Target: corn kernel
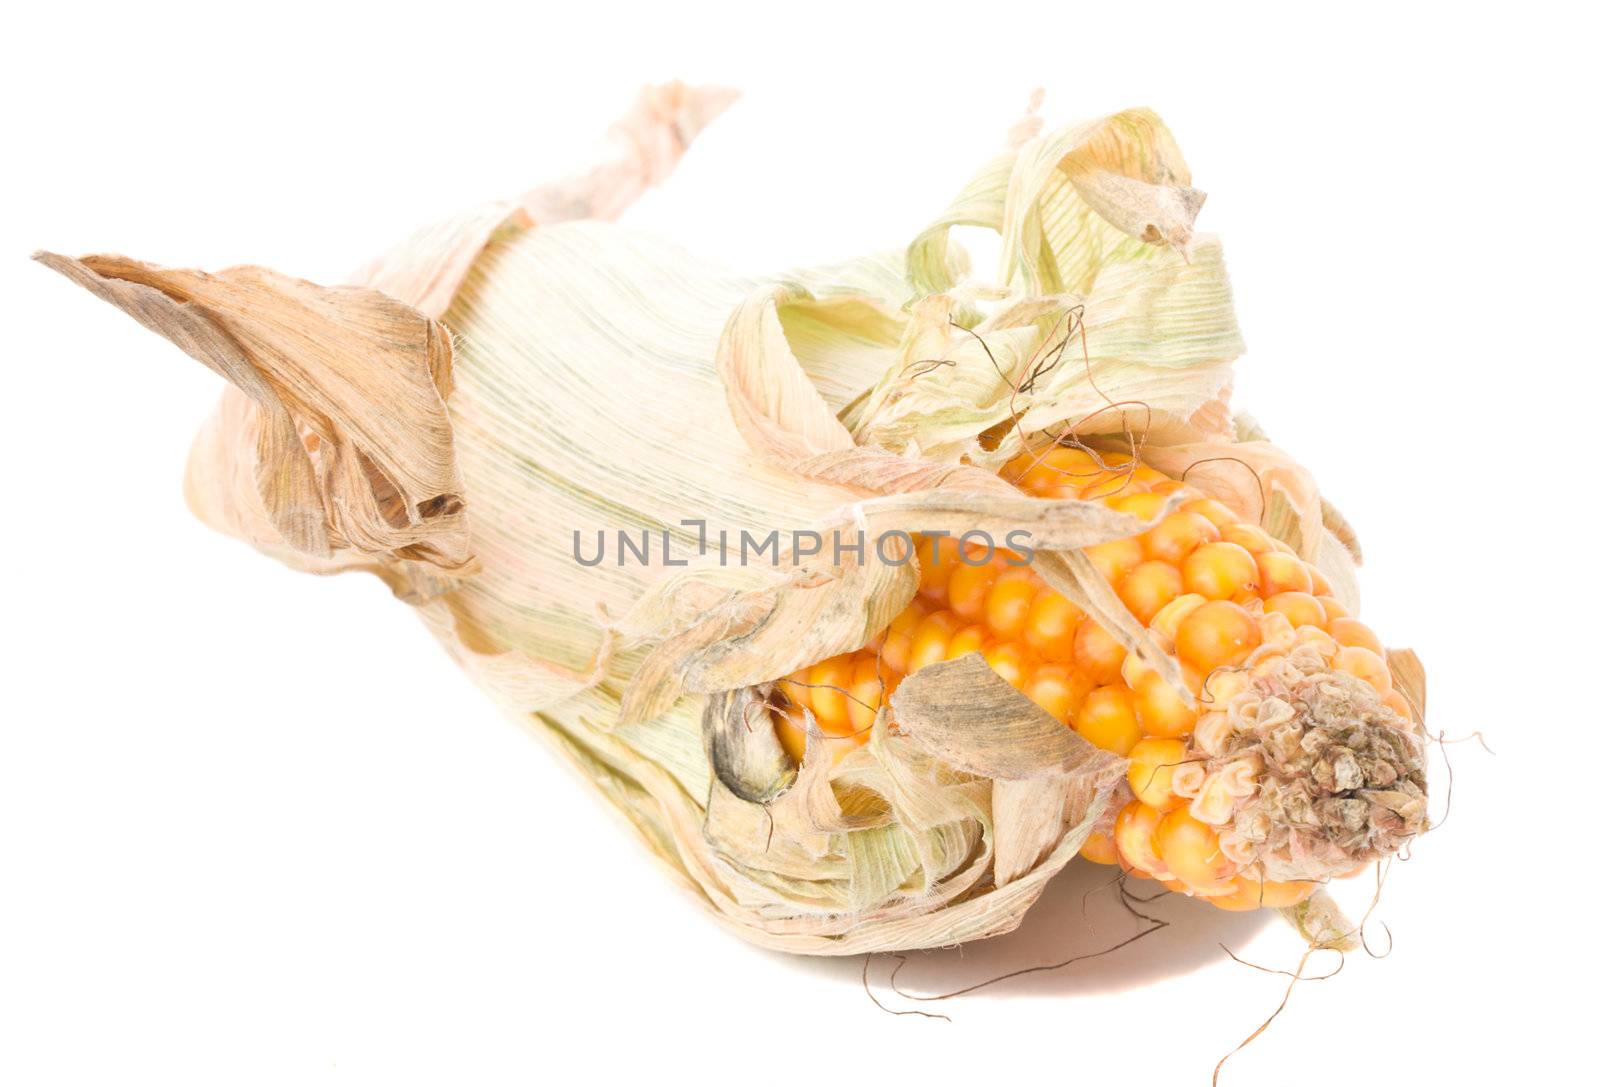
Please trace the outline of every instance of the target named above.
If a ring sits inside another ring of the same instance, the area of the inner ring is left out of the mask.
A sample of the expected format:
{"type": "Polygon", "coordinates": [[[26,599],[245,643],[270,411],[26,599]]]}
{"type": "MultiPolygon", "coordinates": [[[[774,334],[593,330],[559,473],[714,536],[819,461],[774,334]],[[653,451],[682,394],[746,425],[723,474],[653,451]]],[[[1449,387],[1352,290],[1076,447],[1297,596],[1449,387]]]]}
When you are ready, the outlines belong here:
{"type": "Polygon", "coordinates": [[[983,651],[984,658],[992,669],[1014,687],[1020,689],[1027,683],[1034,666],[1031,651],[1019,643],[1009,642],[991,642],[983,651]]]}
{"type": "Polygon", "coordinates": [[[1172,600],[1153,616],[1149,624],[1150,629],[1166,638],[1169,643],[1175,639],[1177,630],[1185,618],[1206,601],[1206,597],[1198,593],[1188,592],[1172,600]]]}
{"type": "Polygon", "coordinates": [[[1035,667],[1023,690],[1028,697],[1063,724],[1068,723],[1094,684],[1083,674],[1065,665],[1053,663],[1043,663],[1035,667]]]}
{"type": "Polygon", "coordinates": [[[1114,825],[1114,839],[1120,859],[1130,868],[1157,878],[1172,878],[1162,861],[1156,837],[1156,830],[1162,818],[1161,812],[1136,800],[1128,803],[1119,813],[1114,825]]]}
{"type": "Polygon", "coordinates": [[[1046,589],[1036,594],[1031,604],[1024,633],[1025,641],[1047,661],[1071,661],[1073,654],[1073,642],[1084,612],[1055,590],[1046,589]]]}
{"type": "Polygon", "coordinates": [[[1196,893],[1204,895],[1219,895],[1231,893],[1234,889],[1229,882],[1237,866],[1223,854],[1214,828],[1196,819],[1183,807],[1162,816],[1155,833],[1156,851],[1169,871],[1196,893]]]}
{"type": "Polygon", "coordinates": [[[1053,490],[1065,488],[1075,493],[1098,476],[1101,470],[1093,454],[1084,449],[1067,446],[1055,446],[1038,457],[1038,464],[1030,474],[1036,486],[1053,490]]]}
{"type": "Polygon", "coordinates": [[[1182,569],[1186,591],[1214,600],[1229,600],[1252,590],[1258,581],[1257,559],[1246,549],[1237,543],[1222,541],[1203,543],[1185,558],[1182,569]]]}
{"type": "Polygon", "coordinates": [[[1228,601],[1210,601],[1196,609],[1180,624],[1175,641],[1177,654],[1204,675],[1215,669],[1239,663],[1260,643],[1261,635],[1256,621],[1240,606],[1228,601]]]}
{"type": "Polygon", "coordinates": [[[1024,568],[1004,568],[998,575],[984,605],[984,620],[996,637],[1005,639],[1022,637],[1033,601],[1040,587],[1031,573],[1024,568]]]}
{"type": "Polygon", "coordinates": [[[1264,598],[1287,592],[1309,593],[1313,585],[1308,567],[1295,555],[1282,551],[1273,551],[1257,556],[1257,566],[1259,573],[1259,591],[1264,598]]]}
{"type": "Polygon", "coordinates": [[[1105,579],[1114,586],[1136,565],[1144,560],[1144,550],[1138,539],[1130,537],[1088,546],[1083,549],[1085,555],[1105,579]]]}
{"type": "Polygon", "coordinates": [[[1222,540],[1241,546],[1254,557],[1274,551],[1274,541],[1266,532],[1258,527],[1241,522],[1237,522],[1222,529],[1222,540]]]}
{"type": "Polygon", "coordinates": [[[1231,890],[1226,894],[1211,896],[1208,900],[1214,905],[1229,911],[1246,911],[1261,908],[1284,908],[1298,904],[1308,898],[1315,889],[1316,883],[1309,881],[1279,882],[1254,879],[1241,875],[1234,878],[1231,890]]]}
{"type": "Polygon", "coordinates": [[[949,644],[960,623],[959,619],[952,611],[939,611],[929,616],[918,626],[909,651],[906,672],[912,673],[930,664],[947,660],[949,644]]]}
{"type": "Polygon", "coordinates": [[[1408,699],[1397,689],[1391,689],[1382,693],[1382,701],[1402,718],[1407,721],[1415,721],[1415,714],[1408,699]]]}
{"type": "Polygon", "coordinates": [[[1168,516],[1145,534],[1144,545],[1149,557],[1178,565],[1199,546],[1220,540],[1220,532],[1213,523],[1199,513],[1181,510],[1168,516]]]}
{"type": "Polygon", "coordinates": [[[826,659],[811,667],[805,681],[810,684],[811,708],[823,733],[831,735],[842,735],[853,731],[849,720],[847,690],[852,682],[852,663],[850,655],[846,654],[826,659]]]}
{"type": "Polygon", "coordinates": [[[807,670],[803,669],[792,678],[786,678],[778,682],[777,686],[779,690],[793,706],[810,708],[810,689],[797,680],[803,681],[807,670]]]}
{"type": "Polygon", "coordinates": [[[803,761],[806,745],[806,734],[798,714],[793,718],[787,714],[776,714],[773,719],[775,734],[782,748],[796,764],[803,761]]]}
{"type": "Polygon", "coordinates": [[[875,654],[868,653],[854,655],[847,705],[848,721],[853,732],[864,735],[873,725],[884,692],[885,682],[880,676],[880,664],[875,654]]]}
{"type": "Polygon", "coordinates": [[[958,554],[960,545],[955,538],[923,536],[918,539],[916,554],[919,572],[919,592],[930,601],[942,605],[948,602],[948,584],[953,573],[961,564],[958,554]]]}
{"type": "Polygon", "coordinates": [[[963,619],[974,622],[983,618],[988,595],[1003,570],[997,556],[988,556],[989,561],[971,565],[964,563],[957,566],[950,576],[948,588],[948,600],[950,609],[963,619]]]}
{"type": "Polygon", "coordinates": [[[1074,643],[1074,659],[1077,667],[1098,684],[1111,684],[1119,679],[1126,650],[1108,631],[1092,620],[1085,618],[1077,627],[1074,643]]]}
{"type": "Polygon", "coordinates": [[[942,659],[954,660],[973,652],[982,652],[989,639],[988,630],[981,624],[970,624],[959,629],[950,637],[942,659]]]}
{"type": "Polygon", "coordinates": [[[1264,599],[1265,610],[1270,613],[1276,613],[1284,615],[1294,627],[1306,626],[1321,627],[1326,621],[1326,612],[1316,597],[1306,592],[1282,592],[1264,599]]]}
{"type": "Polygon", "coordinates": [[[1078,733],[1097,746],[1123,756],[1142,738],[1135,714],[1132,694],[1127,688],[1120,685],[1097,687],[1085,696],[1074,717],[1073,726],[1078,733]]]}
{"type": "Polygon", "coordinates": [[[1182,593],[1184,588],[1183,576],[1175,565],[1159,560],[1150,560],[1139,564],[1129,571],[1118,587],[1119,596],[1141,624],[1148,624],[1156,613],[1182,593]]]}
{"type": "Polygon", "coordinates": [[[1135,796],[1142,802],[1158,810],[1167,811],[1177,806],[1182,800],[1172,792],[1172,772],[1185,761],[1186,744],[1180,739],[1144,739],[1135,744],[1128,753],[1129,765],[1127,777],[1135,796]]]}
{"type": "Polygon", "coordinates": [[[1330,621],[1327,628],[1329,632],[1340,645],[1362,647],[1380,655],[1383,651],[1383,647],[1376,635],[1369,627],[1353,618],[1342,617],[1330,621]]]}
{"type": "Polygon", "coordinates": [[[1092,831],[1079,849],[1079,856],[1098,864],[1107,865],[1114,865],[1118,863],[1117,849],[1113,839],[1101,831],[1092,831]]]}
{"type": "Polygon", "coordinates": [[[1184,503],[1181,508],[1184,511],[1196,513],[1210,521],[1217,529],[1219,534],[1230,525],[1238,522],[1237,516],[1224,504],[1213,498],[1203,497],[1184,503]]]}
{"type": "Polygon", "coordinates": [[[1382,656],[1363,646],[1346,646],[1337,653],[1330,664],[1334,669],[1348,673],[1368,682],[1380,695],[1392,689],[1393,684],[1391,672],[1382,656]]]}
{"type": "Polygon", "coordinates": [[[1336,598],[1330,594],[1317,594],[1317,600],[1321,603],[1330,622],[1336,619],[1349,617],[1349,610],[1336,598]]]}
{"type": "Polygon", "coordinates": [[[1194,730],[1197,719],[1197,711],[1184,703],[1182,693],[1157,674],[1152,671],[1141,675],[1134,689],[1135,714],[1140,729],[1145,735],[1158,738],[1174,738],[1188,735],[1194,730]]]}
{"type": "Polygon", "coordinates": [[[1152,520],[1167,502],[1167,497],[1147,492],[1121,494],[1106,500],[1105,504],[1111,509],[1137,517],[1143,520],[1152,520]]]}

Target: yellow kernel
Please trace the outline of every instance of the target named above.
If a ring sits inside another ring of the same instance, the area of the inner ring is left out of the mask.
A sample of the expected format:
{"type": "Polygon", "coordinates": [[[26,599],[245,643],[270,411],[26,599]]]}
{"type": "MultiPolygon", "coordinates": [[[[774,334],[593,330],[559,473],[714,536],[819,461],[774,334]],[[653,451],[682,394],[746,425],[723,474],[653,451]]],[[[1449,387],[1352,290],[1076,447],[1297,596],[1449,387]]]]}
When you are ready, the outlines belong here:
{"type": "Polygon", "coordinates": [[[1253,589],[1258,579],[1256,560],[1249,551],[1237,543],[1222,541],[1203,543],[1186,557],[1181,567],[1186,591],[1214,600],[1230,600],[1253,589]]]}
{"type": "Polygon", "coordinates": [[[778,688],[791,704],[797,707],[810,708],[810,690],[802,684],[806,677],[807,669],[802,669],[791,677],[787,677],[777,682],[778,688]]]}
{"type": "Polygon", "coordinates": [[[1136,690],[1138,684],[1144,675],[1156,674],[1155,668],[1140,658],[1137,654],[1130,653],[1124,658],[1119,674],[1122,682],[1132,690],[1136,690]]]}
{"type": "Polygon", "coordinates": [[[949,643],[961,621],[951,611],[940,611],[929,616],[918,626],[909,650],[906,673],[912,673],[929,664],[946,660],[949,643]]]}
{"type": "Polygon", "coordinates": [[[1322,605],[1329,621],[1350,616],[1349,610],[1336,598],[1330,594],[1318,594],[1317,599],[1322,605]]]}
{"type": "Polygon", "coordinates": [[[1177,738],[1193,733],[1197,719],[1197,711],[1185,704],[1182,693],[1152,670],[1141,675],[1133,689],[1136,717],[1140,730],[1148,736],[1160,738],[1177,738]]]}
{"type": "Polygon", "coordinates": [[[1064,724],[1068,722],[1094,684],[1083,674],[1065,665],[1054,663],[1043,663],[1034,668],[1023,690],[1027,697],[1064,724]]]}
{"type": "Polygon", "coordinates": [[[1272,552],[1274,548],[1274,542],[1270,536],[1258,527],[1241,522],[1237,522],[1222,529],[1222,539],[1240,546],[1255,556],[1272,552]]]}
{"type": "Polygon", "coordinates": [[[1373,631],[1364,624],[1352,618],[1341,617],[1330,621],[1327,628],[1329,632],[1340,645],[1363,647],[1379,654],[1383,653],[1383,646],[1373,631]]]}
{"type": "Polygon", "coordinates": [[[1222,895],[1230,893],[1234,889],[1229,882],[1237,866],[1223,854],[1214,828],[1194,818],[1185,807],[1162,815],[1155,832],[1156,850],[1167,870],[1196,893],[1204,895],[1222,895]]]}
{"type": "Polygon", "coordinates": [[[1383,657],[1364,646],[1346,646],[1337,653],[1330,664],[1333,668],[1355,676],[1368,682],[1380,695],[1392,689],[1392,676],[1383,657]]]}
{"type": "Polygon", "coordinates": [[[1073,726],[1077,732],[1096,746],[1123,756],[1142,738],[1135,715],[1132,693],[1125,687],[1120,685],[1097,687],[1085,696],[1073,720],[1073,726]]]}
{"type": "Polygon", "coordinates": [[[1145,534],[1144,545],[1149,557],[1178,565],[1192,552],[1201,545],[1220,539],[1219,529],[1199,513],[1181,510],[1168,516],[1145,534]]]}
{"type": "Polygon", "coordinates": [[[1250,684],[1250,677],[1244,672],[1223,669],[1211,672],[1203,681],[1200,689],[1195,694],[1202,710],[1219,710],[1227,707],[1232,700],[1247,689],[1250,684]]]}
{"type": "Polygon", "coordinates": [[[846,691],[852,682],[852,663],[850,655],[844,654],[827,659],[812,666],[804,679],[810,685],[811,707],[821,731],[830,735],[842,735],[853,731],[849,718],[846,691]]]}
{"type": "Polygon", "coordinates": [[[1316,597],[1306,592],[1283,592],[1267,597],[1264,601],[1265,611],[1284,615],[1293,627],[1307,626],[1320,627],[1326,622],[1326,613],[1316,597]]]}
{"type": "Polygon", "coordinates": [[[1024,633],[1025,641],[1045,659],[1052,661],[1068,661],[1072,659],[1074,638],[1083,615],[1082,611],[1058,592],[1048,589],[1038,592],[1031,604],[1024,633]]]}
{"type": "Polygon", "coordinates": [[[977,621],[983,618],[987,599],[1002,570],[997,556],[989,556],[989,561],[974,565],[963,563],[956,567],[949,578],[948,597],[949,607],[960,617],[969,621],[977,621]]]}
{"type": "Polygon", "coordinates": [[[1225,505],[1214,498],[1202,497],[1184,503],[1181,510],[1196,513],[1210,521],[1220,532],[1229,526],[1238,522],[1238,517],[1225,505]]]}
{"type": "Polygon", "coordinates": [[[957,630],[949,640],[944,653],[944,659],[954,660],[973,652],[981,652],[989,637],[988,632],[982,624],[970,624],[957,630]]]}
{"type": "Polygon", "coordinates": [[[1229,601],[1209,601],[1196,609],[1180,624],[1175,641],[1177,654],[1203,675],[1217,668],[1239,663],[1260,644],[1261,635],[1256,621],[1242,607],[1229,601]]]}
{"type": "Polygon", "coordinates": [[[1118,588],[1119,596],[1141,624],[1148,624],[1156,613],[1182,593],[1184,586],[1183,576],[1175,565],[1159,560],[1152,560],[1141,563],[1128,572],[1118,588]]]}
{"type": "Polygon", "coordinates": [[[984,657],[994,671],[1014,687],[1021,689],[1029,678],[1035,663],[1029,650],[1018,642],[993,642],[983,650],[984,657]]]}
{"type": "Polygon", "coordinates": [[[1127,866],[1156,878],[1170,878],[1170,873],[1162,862],[1156,835],[1157,828],[1162,818],[1161,812],[1136,800],[1128,803],[1118,815],[1114,825],[1114,839],[1120,859],[1127,866]]]}
{"type": "Polygon", "coordinates": [[[892,629],[884,636],[878,653],[886,669],[903,673],[909,670],[912,636],[892,629]]]}
{"type": "Polygon", "coordinates": [[[1259,573],[1259,591],[1263,598],[1286,592],[1308,593],[1313,585],[1307,565],[1291,553],[1274,551],[1257,556],[1257,566],[1259,573]]]}
{"type": "Polygon", "coordinates": [[[1105,504],[1111,509],[1137,517],[1143,520],[1152,520],[1167,502],[1166,497],[1147,492],[1123,494],[1107,499],[1105,504]]]}
{"type": "Polygon", "coordinates": [[[893,632],[902,633],[909,636],[914,634],[917,627],[926,616],[930,613],[930,609],[918,598],[914,597],[910,602],[889,624],[889,630],[893,632]]]}
{"type": "Polygon", "coordinates": [[[1160,609],[1149,622],[1149,628],[1170,640],[1175,638],[1178,627],[1185,618],[1206,601],[1204,595],[1190,592],[1176,598],[1160,609]]]}
{"type": "Polygon", "coordinates": [[[1098,864],[1107,865],[1114,865],[1118,863],[1117,849],[1113,840],[1103,832],[1093,831],[1088,835],[1079,851],[1079,856],[1098,864]]]}
{"type": "Polygon", "coordinates": [[[1415,714],[1408,699],[1395,688],[1382,693],[1382,701],[1399,715],[1404,720],[1412,722],[1415,718],[1415,714]]]}
{"type": "MultiPolygon", "coordinates": [[[[1038,486],[1054,490],[1064,487],[1075,492],[1098,476],[1101,470],[1091,453],[1083,449],[1067,446],[1055,446],[1037,456],[1038,463],[1029,474],[1028,478],[1038,486]]],[[[1035,459],[1035,454],[1027,454],[1030,460],[1035,459]]]]}
{"type": "Polygon", "coordinates": [[[916,551],[919,573],[919,592],[935,603],[943,605],[948,602],[948,584],[954,571],[961,565],[958,554],[960,546],[955,538],[923,536],[919,538],[916,551]]]}
{"type": "Polygon", "coordinates": [[[1108,632],[1092,619],[1086,618],[1078,624],[1074,642],[1074,659],[1078,668],[1098,684],[1113,684],[1120,676],[1123,661],[1127,654],[1125,648],[1108,632]]]}
{"type": "Polygon", "coordinates": [[[1128,780],[1136,798],[1157,810],[1167,811],[1177,806],[1182,800],[1172,792],[1172,771],[1184,762],[1187,747],[1181,739],[1141,739],[1129,752],[1128,780]]]}
{"type": "Polygon", "coordinates": [[[773,722],[777,739],[784,750],[795,763],[803,761],[806,744],[806,734],[801,721],[793,718],[786,714],[779,714],[774,717],[773,722]]]}
{"type": "Polygon", "coordinates": [[[984,617],[990,630],[998,637],[1008,639],[1021,637],[1027,622],[1031,606],[1039,588],[1031,573],[1024,568],[1008,568],[999,574],[985,603],[984,617]]]}
{"type": "Polygon", "coordinates": [[[1081,484],[1080,495],[1085,500],[1100,499],[1134,490],[1143,489],[1133,484],[1134,467],[1130,467],[1132,458],[1126,454],[1114,453],[1103,453],[1098,455],[1105,468],[1081,484]]]}
{"type": "Polygon", "coordinates": [[[1166,474],[1157,469],[1145,464],[1138,464],[1135,469],[1132,477],[1134,481],[1148,486],[1152,486],[1169,482],[1173,482],[1166,474]]]}
{"type": "Polygon", "coordinates": [[[1228,893],[1209,897],[1207,901],[1220,908],[1232,911],[1246,911],[1261,908],[1284,908],[1298,904],[1310,896],[1317,885],[1311,881],[1276,882],[1256,879],[1241,875],[1235,877],[1228,893]]]}
{"type": "Polygon", "coordinates": [[[1130,537],[1088,546],[1082,550],[1105,579],[1113,585],[1117,585],[1130,570],[1145,558],[1142,546],[1137,538],[1130,537]]]}
{"type": "Polygon", "coordinates": [[[852,669],[847,708],[850,727],[855,733],[863,735],[873,726],[884,691],[886,677],[880,678],[880,663],[873,653],[858,653],[855,657],[852,669]]]}

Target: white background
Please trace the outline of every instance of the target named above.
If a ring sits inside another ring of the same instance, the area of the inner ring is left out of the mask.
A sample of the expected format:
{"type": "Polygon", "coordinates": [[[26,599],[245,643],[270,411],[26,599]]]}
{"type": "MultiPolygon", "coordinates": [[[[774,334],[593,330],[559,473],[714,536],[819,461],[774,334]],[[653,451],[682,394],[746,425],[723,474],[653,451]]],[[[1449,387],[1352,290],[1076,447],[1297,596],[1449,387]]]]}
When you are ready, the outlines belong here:
{"type": "MultiPolygon", "coordinates": [[[[1556,1073],[1588,1047],[1578,1020],[1592,972],[1595,548],[1595,173],[1592,30],[1554,7],[1263,6],[1248,12],[1142,4],[1118,14],[1061,1],[1024,8],[992,5],[576,6],[557,14],[507,6],[49,5],[11,13],[4,47],[4,423],[5,712],[0,742],[0,1081],[10,1084],[527,1083],[582,1072],[656,1081],[836,1082],[1025,1076],[1072,1082],[1196,1083],[1277,1005],[1285,981],[1227,960],[1218,942],[1267,967],[1292,968],[1297,941],[1283,926],[1165,901],[1172,927],[1119,954],[943,1005],[953,1022],[884,1015],[861,992],[861,960],[807,961],[750,949],[712,925],[552,755],[498,715],[375,579],[298,576],[193,522],[178,489],[189,438],[219,392],[218,378],[25,256],[37,246],[212,268],[248,261],[331,282],[421,224],[588,163],[598,136],[644,81],[678,77],[740,85],[747,94],[629,219],[752,272],[839,258],[906,242],[997,146],[1036,85],[1056,123],[1143,103],[1163,112],[1209,198],[1200,225],[1224,236],[1247,341],[1237,397],[1306,463],[1363,534],[1367,618],[1391,644],[1418,646],[1430,670],[1429,724],[1455,737],[1483,729],[1497,754],[1456,744],[1454,811],[1394,874],[1375,916],[1394,933],[1388,958],[1352,957],[1340,978],[1301,986],[1275,1026],[1223,1069],[1223,1084],[1278,1084],[1556,1073]]],[[[1074,865],[1016,936],[911,958],[904,980],[927,991],[1106,945],[1132,929],[1074,865]]],[[[1371,887],[1341,889],[1358,912],[1371,887]]]]}

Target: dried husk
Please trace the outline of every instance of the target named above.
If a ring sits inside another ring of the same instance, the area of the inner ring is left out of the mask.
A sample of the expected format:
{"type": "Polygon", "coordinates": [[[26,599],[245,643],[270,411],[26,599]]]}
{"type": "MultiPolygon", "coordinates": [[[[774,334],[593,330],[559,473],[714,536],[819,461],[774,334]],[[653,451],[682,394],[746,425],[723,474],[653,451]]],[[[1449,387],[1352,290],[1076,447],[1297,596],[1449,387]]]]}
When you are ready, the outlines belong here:
{"type": "Polygon", "coordinates": [[[1201,201],[1170,132],[1146,109],[1039,136],[1029,123],[905,252],[756,279],[725,272],[668,243],[602,223],[667,173],[694,135],[732,99],[727,91],[673,85],[649,89],[618,129],[620,157],[588,173],[425,230],[360,272],[355,287],[323,287],[248,267],[211,276],[110,257],[40,259],[169,338],[233,383],[191,454],[186,493],[204,521],[314,574],[364,568],[381,576],[506,710],[548,740],[628,819],[649,851],[740,936],[787,951],[832,954],[944,945],[1009,931],[1103,815],[1123,764],[1058,725],[973,656],[909,676],[865,744],[834,765],[816,729],[798,768],[779,749],[766,711],[773,681],[800,666],[862,645],[911,599],[916,571],[873,551],[724,566],[713,553],[682,566],[575,562],[574,540],[622,532],[670,540],[674,559],[695,556],[702,520],[711,537],[795,532],[1030,531],[1041,575],[1169,677],[1177,671],[1079,550],[1136,531],[1138,522],[1093,503],[1025,499],[993,473],[1032,434],[1064,428],[1113,448],[1137,435],[1142,458],[1223,498],[1321,566],[1353,605],[1354,537],[1306,472],[1228,405],[1232,362],[1242,351],[1219,243],[1192,228],[1201,201]],[[1002,265],[988,283],[972,283],[949,228],[987,226],[1002,235],[1002,265]],[[1030,382],[1038,361],[1070,337],[1061,365],[1030,382]]]}

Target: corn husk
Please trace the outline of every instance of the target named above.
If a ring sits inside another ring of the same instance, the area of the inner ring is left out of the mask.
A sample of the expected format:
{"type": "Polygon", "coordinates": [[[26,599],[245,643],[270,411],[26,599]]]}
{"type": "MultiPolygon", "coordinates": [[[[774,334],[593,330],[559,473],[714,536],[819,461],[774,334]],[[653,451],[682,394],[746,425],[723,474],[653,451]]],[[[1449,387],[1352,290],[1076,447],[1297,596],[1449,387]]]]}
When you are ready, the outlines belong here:
{"type": "Polygon", "coordinates": [[[632,824],[644,846],[724,923],[749,940],[794,952],[834,954],[944,945],[1009,931],[1103,815],[1124,765],[1066,731],[972,656],[907,677],[866,744],[834,765],[815,726],[798,767],[783,754],[764,709],[771,682],[820,658],[861,647],[915,592],[916,571],[873,551],[731,565],[697,551],[702,523],[709,535],[948,531],[1031,532],[1038,572],[1169,678],[1179,673],[1081,553],[1081,547],[1137,532],[1140,522],[1094,503],[1026,499],[993,473],[1032,434],[1066,428],[1116,449],[1136,440],[1143,459],[1220,497],[1319,565],[1353,606],[1355,538],[1304,470],[1229,404],[1232,362],[1243,352],[1219,242],[1193,229],[1201,201],[1174,139],[1154,113],[1136,109],[1050,134],[1028,122],[904,251],[770,276],[744,277],[607,222],[670,167],[731,94],[676,84],[647,90],[618,128],[619,156],[594,170],[426,229],[360,271],[351,286],[325,287],[251,267],[208,274],[101,256],[40,259],[169,339],[232,383],[194,445],[185,486],[204,521],[308,573],[366,570],[382,578],[507,712],[549,741],[632,824]],[[606,532],[664,539],[686,564],[577,564],[572,542],[606,532]],[[1000,268],[976,277],[949,233],[955,225],[993,228],[1002,238],[1000,268]]]}

